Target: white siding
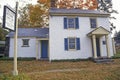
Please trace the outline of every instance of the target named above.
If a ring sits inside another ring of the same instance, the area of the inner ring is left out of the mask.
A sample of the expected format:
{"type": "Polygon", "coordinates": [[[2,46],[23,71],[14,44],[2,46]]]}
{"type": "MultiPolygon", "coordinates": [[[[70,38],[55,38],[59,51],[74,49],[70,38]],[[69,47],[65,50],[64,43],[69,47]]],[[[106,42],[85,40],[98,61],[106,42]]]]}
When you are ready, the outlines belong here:
{"type": "MultiPolygon", "coordinates": [[[[51,16],[50,19],[50,34],[49,32],[50,38],[49,37],[50,45],[50,60],[54,60],[67,59],[76,59],[80,58],[78,59],[88,58],[93,56],[92,51],[92,50],[91,37],[90,39],[87,35],[90,31],[94,30],[92,28],[91,30],[89,17],[79,17],[79,29],[74,30],[70,30],[64,29],[64,25],[63,22],[64,16],[51,16]],[[76,37],[80,38],[80,45],[81,49],[77,51],[65,51],[64,48],[64,38],[68,38],[66,37],[76,37]]],[[[109,23],[107,18],[97,18],[97,25],[100,26],[105,27],[108,31],[109,29],[109,23]]],[[[105,45],[102,45],[102,55],[105,56],[106,56],[106,50],[103,49],[105,49],[105,45]]],[[[111,55],[113,54],[112,51],[112,49],[110,49],[111,55]]],[[[110,44],[110,48],[112,48],[111,45],[111,41],[110,44]]]]}
{"type": "MultiPolygon", "coordinates": [[[[18,52],[17,56],[20,57],[36,57],[36,38],[18,38],[18,52]],[[22,39],[29,39],[29,47],[22,47],[23,45],[22,39]]],[[[9,53],[9,57],[13,57],[14,55],[14,38],[10,38],[10,46],[9,53]]]]}

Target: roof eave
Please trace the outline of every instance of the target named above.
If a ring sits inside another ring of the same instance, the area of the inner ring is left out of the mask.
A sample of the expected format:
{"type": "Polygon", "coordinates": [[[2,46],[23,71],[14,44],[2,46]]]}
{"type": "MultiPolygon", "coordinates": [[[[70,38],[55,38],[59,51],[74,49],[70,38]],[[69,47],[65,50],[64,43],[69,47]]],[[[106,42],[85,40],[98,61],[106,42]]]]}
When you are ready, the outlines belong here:
{"type": "Polygon", "coordinates": [[[89,17],[109,17],[111,15],[109,14],[101,14],[89,13],[68,13],[70,14],[66,13],[50,13],[50,16],[76,16],[89,17]]]}

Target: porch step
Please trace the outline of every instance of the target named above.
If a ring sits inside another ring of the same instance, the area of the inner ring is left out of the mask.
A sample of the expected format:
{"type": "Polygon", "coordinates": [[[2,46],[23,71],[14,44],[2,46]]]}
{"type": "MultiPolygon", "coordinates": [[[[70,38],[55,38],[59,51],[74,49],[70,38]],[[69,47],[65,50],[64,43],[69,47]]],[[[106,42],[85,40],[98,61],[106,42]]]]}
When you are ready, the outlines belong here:
{"type": "Polygon", "coordinates": [[[110,58],[109,58],[105,57],[107,58],[101,57],[103,58],[99,58],[93,59],[94,62],[99,63],[109,63],[114,61],[110,58]]]}

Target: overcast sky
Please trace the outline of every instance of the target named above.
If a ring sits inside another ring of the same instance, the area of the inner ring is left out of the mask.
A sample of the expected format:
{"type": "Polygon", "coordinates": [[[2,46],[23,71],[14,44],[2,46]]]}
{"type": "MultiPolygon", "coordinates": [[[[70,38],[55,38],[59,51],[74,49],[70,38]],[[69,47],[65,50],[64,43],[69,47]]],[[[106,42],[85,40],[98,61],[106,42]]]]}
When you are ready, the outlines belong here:
{"type": "Polygon", "coordinates": [[[116,20],[111,20],[113,21],[115,26],[116,26],[116,30],[119,31],[120,31],[120,9],[119,10],[120,6],[120,0],[112,0],[113,2],[113,9],[117,10],[119,13],[119,14],[113,14],[111,15],[116,17],[116,20]]]}
{"type": "MultiPolygon", "coordinates": [[[[6,4],[12,6],[10,7],[15,7],[15,4],[16,0],[0,0],[0,6],[1,4],[0,9],[0,22],[3,14],[3,6],[6,5],[6,4]]],[[[112,14],[112,16],[116,17],[117,19],[116,20],[112,20],[112,22],[114,22],[115,27],[116,25],[116,30],[119,31],[120,31],[120,14],[112,14]]],[[[113,8],[119,12],[120,13],[120,8],[119,10],[120,6],[120,1],[118,0],[112,0],[113,2],[113,8]]],[[[22,6],[28,3],[29,3],[33,2],[31,3],[35,4],[37,0],[19,0],[20,2],[19,1],[19,6],[22,6]]]]}

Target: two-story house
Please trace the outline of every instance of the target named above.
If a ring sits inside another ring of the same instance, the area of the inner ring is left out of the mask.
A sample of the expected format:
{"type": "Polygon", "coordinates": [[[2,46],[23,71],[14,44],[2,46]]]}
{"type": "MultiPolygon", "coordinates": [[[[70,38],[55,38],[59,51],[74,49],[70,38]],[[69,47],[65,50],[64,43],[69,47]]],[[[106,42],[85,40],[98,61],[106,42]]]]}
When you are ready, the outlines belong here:
{"type": "Polygon", "coordinates": [[[50,11],[50,22],[49,29],[50,27],[49,38],[49,59],[52,60],[69,59],[85,59],[91,57],[95,58],[102,57],[109,57],[113,56],[113,50],[111,36],[110,29],[110,25],[108,17],[110,16],[110,14],[97,11],[98,10],[89,10],[71,9],[61,9],[51,8],[50,11]]]}

